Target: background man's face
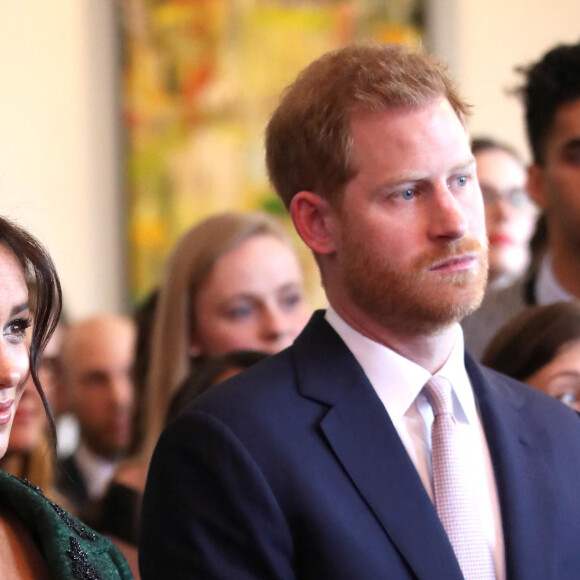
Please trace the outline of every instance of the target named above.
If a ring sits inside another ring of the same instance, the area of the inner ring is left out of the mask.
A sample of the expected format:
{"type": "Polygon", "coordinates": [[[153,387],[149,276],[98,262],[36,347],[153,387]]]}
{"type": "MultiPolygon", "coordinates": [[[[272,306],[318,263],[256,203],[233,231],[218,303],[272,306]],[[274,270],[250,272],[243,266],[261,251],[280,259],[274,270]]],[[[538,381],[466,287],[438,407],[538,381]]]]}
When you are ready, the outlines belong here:
{"type": "Polygon", "coordinates": [[[69,330],[73,334],[66,339],[66,345],[63,351],[63,365],[68,389],[71,399],[71,408],[79,420],[81,434],[81,438],[93,452],[105,458],[113,459],[125,453],[131,441],[134,394],[132,371],[134,353],[135,331],[129,320],[111,317],[89,321],[69,330]]]}
{"type": "Polygon", "coordinates": [[[350,124],[353,143],[352,159],[358,174],[346,186],[340,208],[336,212],[334,265],[340,282],[347,290],[351,303],[381,325],[413,333],[434,330],[458,320],[478,306],[482,298],[486,279],[487,259],[483,204],[475,173],[475,165],[465,130],[446,99],[440,99],[424,107],[410,111],[390,110],[356,116],[350,124]]]}
{"type": "Polygon", "coordinates": [[[545,163],[541,166],[533,165],[529,175],[536,177],[530,179],[529,185],[531,194],[536,202],[546,211],[551,243],[564,245],[568,251],[580,251],[580,99],[561,106],[556,113],[552,126],[547,136],[545,147],[545,163]]]}

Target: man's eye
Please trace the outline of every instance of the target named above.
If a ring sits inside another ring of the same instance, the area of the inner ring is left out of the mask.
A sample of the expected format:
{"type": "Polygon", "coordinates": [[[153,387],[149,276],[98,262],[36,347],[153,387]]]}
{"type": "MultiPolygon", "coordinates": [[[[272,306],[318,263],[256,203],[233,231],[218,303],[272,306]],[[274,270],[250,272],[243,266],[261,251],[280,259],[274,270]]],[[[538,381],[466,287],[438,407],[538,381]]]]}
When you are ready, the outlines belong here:
{"type": "Polygon", "coordinates": [[[467,177],[465,176],[459,176],[457,179],[457,184],[460,186],[464,186],[467,182],[467,177]]]}
{"type": "Polygon", "coordinates": [[[412,199],[415,195],[415,190],[413,189],[406,189],[402,194],[402,198],[406,200],[408,200],[412,199]]]}

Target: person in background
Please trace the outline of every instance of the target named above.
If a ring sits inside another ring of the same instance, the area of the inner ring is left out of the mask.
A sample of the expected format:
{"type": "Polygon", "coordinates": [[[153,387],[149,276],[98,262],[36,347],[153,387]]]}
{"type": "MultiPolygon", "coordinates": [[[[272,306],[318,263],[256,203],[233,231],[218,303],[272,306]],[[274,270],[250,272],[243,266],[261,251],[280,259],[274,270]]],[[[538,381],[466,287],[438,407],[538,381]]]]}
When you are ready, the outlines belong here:
{"type": "Polygon", "coordinates": [[[100,315],[70,325],[64,334],[61,350],[62,379],[69,399],[70,408],[78,419],[80,431],[80,444],[71,457],[60,462],[60,471],[57,484],[58,490],[71,504],[79,517],[94,527],[99,528],[100,502],[119,462],[126,457],[131,442],[134,393],[132,375],[135,344],[135,328],[132,320],[124,316],[110,315],[100,315]]]}
{"type": "Polygon", "coordinates": [[[485,206],[486,228],[489,245],[489,267],[487,291],[494,290],[510,285],[523,275],[530,262],[530,240],[533,233],[537,214],[537,210],[526,192],[526,169],[518,154],[508,145],[493,139],[480,137],[472,139],[472,149],[477,165],[477,175],[485,206]]]}
{"type": "MultiPolygon", "coordinates": [[[[0,469],[16,476],[42,488],[47,496],[62,505],[66,505],[66,501],[55,489],[56,458],[52,450],[53,444],[49,428],[50,424],[41,398],[33,383],[32,377],[29,377],[14,417],[7,451],[0,461],[0,469]]],[[[59,323],[44,350],[38,370],[39,379],[51,408],[58,380],[58,362],[61,339],[61,329],[59,323]]]]}
{"type": "Polygon", "coordinates": [[[491,338],[504,323],[527,306],[580,299],[580,174],[580,76],[572,71],[580,71],[580,43],[557,46],[549,51],[537,62],[526,68],[521,68],[525,81],[519,92],[523,99],[528,140],[532,153],[532,163],[528,170],[527,192],[542,212],[540,224],[541,228],[542,250],[537,266],[510,286],[487,294],[480,309],[463,321],[467,350],[479,359],[491,338]]]}
{"type": "Polygon", "coordinates": [[[145,412],[144,406],[146,390],[147,377],[150,366],[150,346],[153,332],[153,328],[159,293],[155,288],[136,306],[132,315],[136,328],[136,336],[133,372],[133,379],[135,394],[135,403],[132,440],[129,452],[130,457],[140,449],[146,430],[145,420],[144,416],[145,412]]]}
{"type": "MultiPolygon", "coordinates": [[[[4,218],[0,218],[0,367],[0,458],[9,446],[10,433],[25,389],[35,388],[46,411],[53,444],[51,454],[57,453],[54,447],[55,425],[39,377],[39,366],[43,351],[56,327],[61,308],[61,293],[59,280],[51,258],[37,240],[4,218]]],[[[98,535],[58,505],[44,496],[41,489],[0,470],[0,560],[2,564],[2,577],[18,580],[30,578],[128,580],[131,576],[127,563],[110,541],[98,535]]]]}
{"type": "Polygon", "coordinates": [[[216,357],[207,359],[201,368],[191,373],[175,392],[170,402],[165,423],[168,423],[179,415],[189,402],[212,387],[267,358],[268,354],[264,352],[248,350],[235,350],[216,357]]]}
{"type": "Polygon", "coordinates": [[[460,580],[552,578],[572,580],[580,574],[580,494],[580,422],[575,412],[531,388],[476,364],[464,350],[460,320],[479,306],[486,286],[487,259],[484,209],[465,120],[469,109],[438,59],[395,44],[351,45],[324,55],[307,67],[285,91],[266,129],[266,159],[270,180],[290,212],[297,232],[316,256],[330,307],[315,314],[291,347],[216,386],[194,399],[162,433],[151,461],[143,505],[139,561],[142,580],[166,577],[367,580],[460,580]]]}
{"type": "Polygon", "coordinates": [[[305,297],[301,267],[287,232],[276,219],[262,212],[226,212],[205,219],[183,235],[172,251],[157,295],[150,347],[150,357],[142,410],[138,412],[144,425],[143,438],[137,452],[119,468],[110,487],[106,504],[118,506],[117,498],[122,495],[127,513],[107,510],[108,530],[131,564],[136,576],[136,523],[140,518],[141,501],[151,454],[164,425],[171,399],[187,376],[194,376],[207,359],[240,349],[261,351],[271,354],[288,347],[303,328],[309,318],[309,309],[305,297]]]}
{"type": "Polygon", "coordinates": [[[487,346],[482,357],[482,364],[521,381],[562,401],[580,412],[580,303],[574,301],[553,303],[549,305],[528,307],[502,326],[487,346]]]}
{"type": "Polygon", "coordinates": [[[145,422],[147,431],[141,453],[149,457],[163,426],[170,399],[183,380],[206,359],[239,349],[276,353],[291,344],[308,320],[309,312],[304,293],[301,268],[287,232],[273,217],[261,212],[228,212],[210,217],[195,226],[181,237],[169,258],[164,278],[160,286],[154,321],[145,399],[145,422]]]}
{"type": "MultiPolygon", "coordinates": [[[[167,424],[178,415],[191,400],[215,385],[263,360],[269,356],[267,353],[255,351],[232,351],[214,358],[208,358],[202,363],[200,368],[193,371],[176,390],[170,402],[166,419],[167,424]]],[[[142,498],[135,489],[121,484],[115,479],[109,488],[104,500],[103,517],[101,524],[101,532],[110,537],[120,548],[131,565],[136,555],[131,547],[137,547],[140,522],[140,510],[136,507],[142,498]]],[[[137,569],[134,574],[139,574],[137,569]]]]}

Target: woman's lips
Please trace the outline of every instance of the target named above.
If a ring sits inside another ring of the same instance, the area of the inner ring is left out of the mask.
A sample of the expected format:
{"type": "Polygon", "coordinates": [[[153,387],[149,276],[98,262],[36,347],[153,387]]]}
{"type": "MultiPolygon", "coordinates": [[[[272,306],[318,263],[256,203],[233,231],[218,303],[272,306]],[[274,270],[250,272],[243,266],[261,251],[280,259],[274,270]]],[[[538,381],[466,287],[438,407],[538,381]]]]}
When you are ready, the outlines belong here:
{"type": "Polygon", "coordinates": [[[14,399],[0,402],[0,425],[6,424],[10,421],[12,414],[12,410],[14,399]]]}
{"type": "Polygon", "coordinates": [[[504,234],[493,234],[489,236],[489,241],[490,245],[512,245],[515,243],[512,237],[508,235],[504,234]]]}

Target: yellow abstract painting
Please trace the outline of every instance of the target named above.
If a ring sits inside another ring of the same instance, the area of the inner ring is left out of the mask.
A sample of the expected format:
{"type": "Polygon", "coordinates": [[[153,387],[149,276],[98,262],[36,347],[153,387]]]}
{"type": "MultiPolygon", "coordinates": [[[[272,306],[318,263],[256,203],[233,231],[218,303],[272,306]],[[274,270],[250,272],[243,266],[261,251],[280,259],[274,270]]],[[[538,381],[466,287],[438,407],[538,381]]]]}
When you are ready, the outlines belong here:
{"type": "Polygon", "coordinates": [[[309,62],[331,49],[359,40],[419,44],[421,37],[423,4],[416,0],[123,0],[123,103],[127,142],[128,233],[129,239],[130,286],[133,300],[138,301],[158,283],[167,255],[178,236],[201,219],[217,211],[265,209],[283,215],[282,207],[272,192],[265,174],[263,141],[264,129],[281,91],[309,62]]]}

